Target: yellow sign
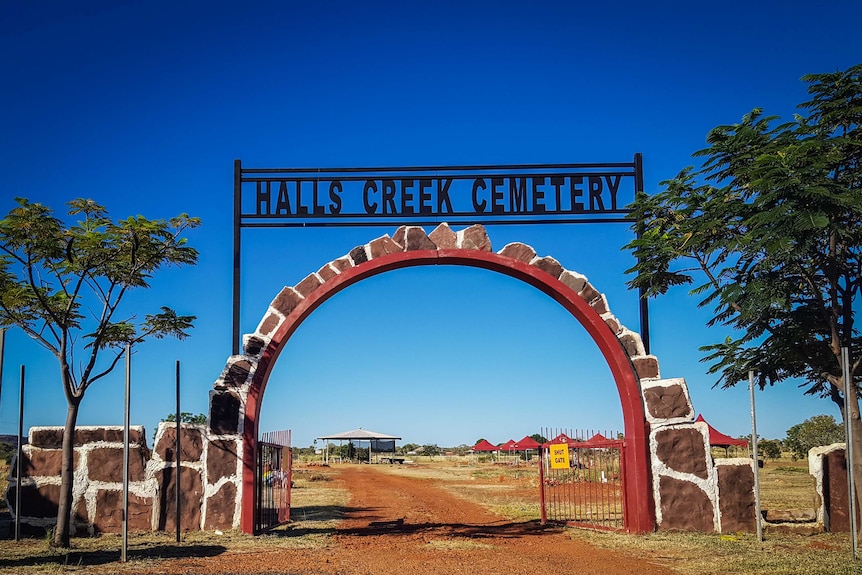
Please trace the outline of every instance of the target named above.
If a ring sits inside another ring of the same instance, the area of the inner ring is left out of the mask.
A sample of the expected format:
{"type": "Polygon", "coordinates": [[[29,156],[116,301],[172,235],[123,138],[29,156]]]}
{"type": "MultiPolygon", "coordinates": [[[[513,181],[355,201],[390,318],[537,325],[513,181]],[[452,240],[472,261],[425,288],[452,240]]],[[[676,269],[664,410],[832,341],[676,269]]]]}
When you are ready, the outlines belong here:
{"type": "Polygon", "coordinates": [[[549,445],[550,468],[554,469],[566,469],[570,467],[569,452],[568,444],[558,444],[556,445],[549,445]]]}

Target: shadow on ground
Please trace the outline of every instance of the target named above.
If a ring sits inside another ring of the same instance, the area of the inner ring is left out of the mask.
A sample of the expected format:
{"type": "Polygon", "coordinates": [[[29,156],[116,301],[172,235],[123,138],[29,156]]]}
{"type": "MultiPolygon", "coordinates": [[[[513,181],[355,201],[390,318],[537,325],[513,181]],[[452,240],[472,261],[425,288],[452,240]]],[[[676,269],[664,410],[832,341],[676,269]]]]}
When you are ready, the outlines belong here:
{"type": "MultiPolygon", "coordinates": [[[[71,550],[64,552],[58,550],[57,555],[47,556],[41,555],[37,558],[27,557],[21,557],[13,559],[0,558],[0,568],[33,566],[63,566],[70,567],[102,565],[119,561],[120,557],[120,550],[97,550],[87,551],[71,550]]],[[[140,549],[129,549],[127,555],[129,559],[179,558],[200,557],[211,557],[219,555],[227,551],[226,547],[219,545],[195,545],[177,546],[161,545],[140,549]]]]}

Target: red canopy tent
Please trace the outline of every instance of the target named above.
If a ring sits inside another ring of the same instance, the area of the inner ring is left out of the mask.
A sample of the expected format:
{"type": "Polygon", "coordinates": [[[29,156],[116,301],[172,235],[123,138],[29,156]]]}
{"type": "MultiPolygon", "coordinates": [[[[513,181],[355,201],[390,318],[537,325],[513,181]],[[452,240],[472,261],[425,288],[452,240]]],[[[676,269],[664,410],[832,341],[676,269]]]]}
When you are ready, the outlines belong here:
{"type": "Polygon", "coordinates": [[[498,451],[500,448],[492,444],[483,438],[482,440],[473,446],[469,451],[480,451],[489,452],[498,451]]]}
{"type": "Polygon", "coordinates": [[[708,429],[710,446],[722,447],[727,448],[731,446],[746,447],[748,446],[748,440],[742,439],[735,439],[720,432],[714,428],[703,418],[702,414],[699,414],[695,422],[703,422],[707,424],[708,429]]]}
{"type": "Polygon", "coordinates": [[[556,445],[560,444],[565,443],[570,447],[577,447],[584,442],[577,441],[569,437],[564,433],[560,433],[559,435],[545,443],[541,446],[546,448],[552,445],[556,445]]]}
{"type": "Polygon", "coordinates": [[[515,443],[515,450],[522,450],[539,449],[542,445],[529,436],[525,436],[524,438],[519,441],[515,443]]]}

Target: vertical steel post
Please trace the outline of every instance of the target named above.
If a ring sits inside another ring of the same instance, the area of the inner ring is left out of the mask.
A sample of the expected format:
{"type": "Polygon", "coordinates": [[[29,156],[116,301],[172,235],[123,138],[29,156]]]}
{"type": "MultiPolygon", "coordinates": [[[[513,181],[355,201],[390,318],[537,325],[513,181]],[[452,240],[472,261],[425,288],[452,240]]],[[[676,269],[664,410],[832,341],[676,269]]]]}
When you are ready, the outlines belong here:
{"type": "Polygon", "coordinates": [[[232,355],[238,355],[240,342],[240,305],[241,263],[241,218],[242,208],[241,193],[242,175],[241,160],[237,159],[234,162],[234,230],[233,241],[233,299],[232,332],[232,355]]]}
{"type": "Polygon", "coordinates": [[[848,492],[851,539],[853,559],[858,559],[858,542],[857,505],[855,490],[855,475],[853,461],[854,444],[855,440],[853,436],[851,410],[852,402],[858,402],[855,387],[850,379],[849,356],[849,347],[841,347],[842,374],[844,383],[844,411],[846,444],[845,455],[845,460],[847,464],[848,482],[848,492]]]}
{"type": "Polygon", "coordinates": [[[3,327],[4,328],[0,328],[0,403],[2,403],[2,392],[3,370],[4,366],[5,346],[5,334],[7,328],[3,327]]]}
{"type": "MultiPolygon", "coordinates": [[[[650,354],[650,339],[649,316],[648,298],[645,289],[641,287],[639,290],[639,305],[640,327],[640,333],[646,354],[650,354]]],[[[644,192],[644,183],[642,153],[636,153],[634,157],[635,181],[635,198],[639,192],[644,192]]],[[[636,234],[637,240],[641,238],[643,231],[643,223],[639,220],[636,225],[636,234]]]]}
{"type": "Polygon", "coordinates": [[[125,392],[124,415],[124,431],[123,472],[123,490],[122,513],[122,535],[121,562],[127,562],[128,538],[128,514],[129,488],[130,414],[131,361],[131,344],[127,342],[126,349],[125,392]]]}
{"type": "Polygon", "coordinates": [[[748,373],[749,377],[750,403],[752,434],[752,447],[754,467],[754,485],[755,501],[756,523],[756,530],[758,541],[763,541],[761,514],[760,490],[759,473],[759,461],[756,422],[756,415],[754,385],[754,371],[750,369],[748,373]]]}
{"type": "Polygon", "coordinates": [[[177,359],[175,376],[176,378],[176,427],[175,450],[176,471],[175,474],[175,494],[176,516],[176,541],[178,544],[181,540],[181,526],[180,528],[181,512],[180,474],[181,466],[180,442],[181,424],[180,397],[180,363],[177,359]]]}
{"type": "Polygon", "coordinates": [[[23,455],[23,426],[24,396],[25,366],[21,364],[20,369],[19,402],[17,450],[16,453],[16,479],[15,512],[14,535],[16,541],[20,541],[21,494],[22,475],[23,469],[22,461],[23,455]]]}

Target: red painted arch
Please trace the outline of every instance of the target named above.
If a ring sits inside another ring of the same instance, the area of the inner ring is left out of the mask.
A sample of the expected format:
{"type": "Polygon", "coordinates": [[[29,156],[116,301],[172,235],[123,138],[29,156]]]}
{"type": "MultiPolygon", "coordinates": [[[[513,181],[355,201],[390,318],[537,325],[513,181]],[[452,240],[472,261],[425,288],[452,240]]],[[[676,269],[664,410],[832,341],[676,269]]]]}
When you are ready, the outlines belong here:
{"type": "Polygon", "coordinates": [[[652,532],[655,527],[655,514],[649,472],[648,430],[638,377],[627,354],[616,336],[596,311],[572,289],[542,270],[521,261],[490,252],[460,249],[410,251],[388,254],[353,267],[324,283],[298,304],[280,325],[262,354],[252,380],[245,407],[243,435],[243,456],[241,529],[250,534],[254,527],[254,478],[257,456],[258,416],[267,381],[281,351],[295,331],[310,314],[336,293],[364,279],[384,272],[408,267],[430,265],[457,265],[481,268],[501,273],[528,283],[556,300],[579,321],[596,343],[607,362],[617,386],[623,413],[626,448],[624,453],[625,481],[623,486],[626,514],[626,530],[633,532],[652,532]]]}

